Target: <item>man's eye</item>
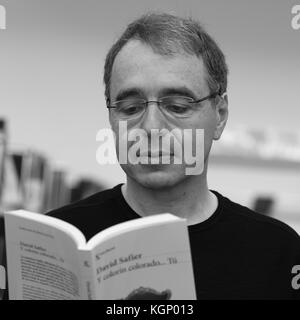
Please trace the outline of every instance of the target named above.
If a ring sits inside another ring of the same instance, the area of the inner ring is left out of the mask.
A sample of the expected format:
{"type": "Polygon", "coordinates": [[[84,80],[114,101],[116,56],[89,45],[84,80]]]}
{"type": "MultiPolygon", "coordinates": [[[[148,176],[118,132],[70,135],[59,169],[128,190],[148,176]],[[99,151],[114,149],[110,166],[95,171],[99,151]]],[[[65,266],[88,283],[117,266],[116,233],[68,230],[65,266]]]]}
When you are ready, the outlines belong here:
{"type": "Polygon", "coordinates": [[[175,103],[166,105],[166,109],[171,112],[180,114],[187,113],[189,110],[189,106],[187,106],[179,104],[173,104],[175,103]]]}
{"type": "Polygon", "coordinates": [[[130,115],[135,114],[141,111],[142,108],[141,105],[136,105],[132,104],[134,105],[123,106],[121,109],[121,112],[126,113],[124,114],[130,115]]]}

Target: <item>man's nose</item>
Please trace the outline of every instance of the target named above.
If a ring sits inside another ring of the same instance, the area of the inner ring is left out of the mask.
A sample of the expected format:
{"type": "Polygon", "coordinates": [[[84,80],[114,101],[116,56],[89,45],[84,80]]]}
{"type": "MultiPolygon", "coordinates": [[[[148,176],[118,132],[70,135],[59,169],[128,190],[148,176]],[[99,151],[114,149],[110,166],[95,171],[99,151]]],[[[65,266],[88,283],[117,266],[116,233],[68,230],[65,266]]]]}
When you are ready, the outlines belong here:
{"type": "Polygon", "coordinates": [[[152,101],[148,103],[147,107],[143,116],[140,124],[140,128],[144,129],[147,133],[151,134],[151,129],[161,129],[166,128],[166,121],[164,116],[161,111],[157,102],[153,101],[152,101]]]}

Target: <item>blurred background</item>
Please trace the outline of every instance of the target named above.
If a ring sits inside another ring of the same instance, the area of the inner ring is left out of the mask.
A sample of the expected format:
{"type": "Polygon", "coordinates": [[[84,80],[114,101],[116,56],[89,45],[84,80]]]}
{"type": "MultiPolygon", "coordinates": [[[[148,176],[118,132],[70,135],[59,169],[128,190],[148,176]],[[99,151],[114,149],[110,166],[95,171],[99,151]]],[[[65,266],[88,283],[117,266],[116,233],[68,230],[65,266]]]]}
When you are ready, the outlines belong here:
{"type": "Polygon", "coordinates": [[[265,0],[258,1],[238,0],[189,0],[181,1],[145,0],[107,1],[83,0],[0,0],[6,11],[6,29],[0,30],[0,192],[1,211],[22,208],[38,212],[44,212],[72,202],[125,181],[125,176],[119,165],[99,165],[96,161],[96,151],[99,145],[95,136],[100,129],[109,127],[102,80],[105,55],[114,41],[119,37],[126,25],[141,14],[151,10],[158,10],[198,19],[217,42],[226,55],[230,71],[228,89],[230,117],[222,139],[214,144],[208,174],[209,187],[218,191],[235,201],[250,207],[263,214],[270,215],[287,223],[300,233],[300,130],[299,126],[300,108],[300,30],[294,30],[291,26],[293,1],[265,0]]]}

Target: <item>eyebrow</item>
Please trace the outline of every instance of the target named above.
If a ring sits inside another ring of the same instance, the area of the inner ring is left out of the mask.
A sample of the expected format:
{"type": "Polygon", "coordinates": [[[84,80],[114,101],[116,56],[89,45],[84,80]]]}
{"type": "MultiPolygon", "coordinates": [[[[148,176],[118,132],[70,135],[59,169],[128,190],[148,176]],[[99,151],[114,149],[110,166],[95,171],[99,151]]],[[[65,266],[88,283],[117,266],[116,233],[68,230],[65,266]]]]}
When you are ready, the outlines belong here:
{"type": "Polygon", "coordinates": [[[142,90],[141,90],[137,88],[129,88],[127,89],[122,90],[117,94],[116,99],[116,101],[124,100],[130,97],[140,97],[140,99],[143,95],[142,90]]]}
{"type": "Polygon", "coordinates": [[[185,86],[179,86],[181,87],[168,88],[162,89],[160,93],[161,96],[175,95],[186,96],[191,97],[195,99],[197,98],[195,94],[192,90],[185,86]]]}

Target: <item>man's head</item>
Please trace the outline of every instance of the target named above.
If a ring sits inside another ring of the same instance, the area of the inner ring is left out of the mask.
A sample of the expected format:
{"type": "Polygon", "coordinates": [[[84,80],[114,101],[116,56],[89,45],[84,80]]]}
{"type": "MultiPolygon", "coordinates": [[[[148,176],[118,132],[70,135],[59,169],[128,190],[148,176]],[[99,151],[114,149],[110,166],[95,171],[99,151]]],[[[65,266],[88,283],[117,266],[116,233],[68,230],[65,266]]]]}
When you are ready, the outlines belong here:
{"type": "Polygon", "coordinates": [[[129,24],[126,30],[110,49],[106,57],[104,72],[105,94],[107,100],[110,100],[110,89],[112,68],[116,57],[123,47],[130,41],[134,39],[150,46],[154,52],[164,56],[173,56],[180,53],[185,53],[191,55],[195,55],[202,58],[206,69],[207,75],[206,75],[209,88],[212,91],[219,87],[222,95],[227,89],[227,79],[228,69],[226,64],[224,55],[218,46],[197,21],[190,19],[186,19],[168,14],[147,14],[129,24]]]}
{"type": "MultiPolygon", "coordinates": [[[[221,135],[227,119],[227,99],[221,98],[227,87],[227,68],[224,56],[214,41],[202,28],[198,23],[190,19],[184,19],[166,14],[148,14],[130,24],[117,42],[113,45],[106,58],[104,80],[106,88],[105,93],[108,105],[116,106],[116,102],[121,100],[132,101],[139,99],[150,101],[141,116],[133,119],[129,118],[128,129],[143,129],[149,137],[152,129],[166,129],[170,131],[176,128],[183,129],[203,129],[205,137],[204,152],[203,158],[207,161],[213,139],[218,139],[221,135]],[[199,103],[196,108],[196,102],[189,105],[195,111],[187,117],[182,117],[182,112],[174,109],[169,112],[165,112],[152,101],[157,101],[167,96],[174,100],[179,96],[197,101],[214,93],[217,95],[214,99],[208,99],[199,103]]],[[[132,165],[130,163],[122,166],[127,175],[142,185],[152,188],[171,186],[187,178],[184,171],[186,164],[154,165],[132,165]]],[[[120,119],[115,107],[110,113],[110,120],[112,127],[116,134],[118,148],[118,127],[120,119]]],[[[193,144],[197,140],[193,139],[193,144]]]]}

